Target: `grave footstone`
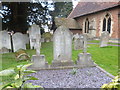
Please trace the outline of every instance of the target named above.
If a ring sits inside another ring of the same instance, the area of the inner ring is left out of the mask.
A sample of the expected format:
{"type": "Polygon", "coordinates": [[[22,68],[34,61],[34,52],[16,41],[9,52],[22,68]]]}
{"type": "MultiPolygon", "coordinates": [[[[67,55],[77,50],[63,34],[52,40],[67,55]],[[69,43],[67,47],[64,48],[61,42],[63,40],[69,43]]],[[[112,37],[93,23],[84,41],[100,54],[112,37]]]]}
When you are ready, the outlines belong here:
{"type": "Polygon", "coordinates": [[[68,28],[64,26],[59,26],[61,27],[58,27],[54,34],[53,39],[53,51],[54,57],[53,55],[54,59],[51,66],[52,67],[68,66],[73,65],[73,62],[71,57],[72,55],[72,35],[68,28]]]}
{"type": "Polygon", "coordinates": [[[15,33],[15,35],[14,33],[12,37],[13,43],[13,48],[14,52],[15,52],[20,49],[22,49],[26,50],[26,45],[24,39],[24,35],[21,33],[15,33]]]}
{"type": "Polygon", "coordinates": [[[29,28],[29,33],[30,43],[30,47],[31,49],[35,49],[36,39],[36,35],[39,34],[40,34],[40,27],[38,25],[34,24],[29,28]]]}
{"type": "Polygon", "coordinates": [[[29,68],[35,69],[35,70],[43,68],[47,68],[47,62],[45,60],[45,55],[41,55],[40,53],[41,41],[40,43],[41,37],[40,33],[39,35],[38,33],[36,36],[36,46],[35,47],[36,51],[36,55],[32,55],[32,59],[31,59],[33,63],[33,65],[29,68]]]}
{"type": "Polygon", "coordinates": [[[101,36],[100,39],[100,47],[104,47],[108,46],[109,38],[109,32],[108,31],[104,31],[101,36]]]}
{"type": "Polygon", "coordinates": [[[3,53],[8,53],[11,49],[11,40],[10,35],[6,32],[8,31],[0,31],[0,48],[1,54],[3,50],[3,53]],[[6,48],[6,49],[5,50],[5,48],[6,48]]]}
{"type": "Polygon", "coordinates": [[[86,67],[95,66],[94,62],[93,61],[90,53],[87,53],[87,35],[85,33],[83,36],[83,42],[84,40],[83,47],[83,53],[78,54],[77,66],[78,65],[81,67],[86,67]]]}

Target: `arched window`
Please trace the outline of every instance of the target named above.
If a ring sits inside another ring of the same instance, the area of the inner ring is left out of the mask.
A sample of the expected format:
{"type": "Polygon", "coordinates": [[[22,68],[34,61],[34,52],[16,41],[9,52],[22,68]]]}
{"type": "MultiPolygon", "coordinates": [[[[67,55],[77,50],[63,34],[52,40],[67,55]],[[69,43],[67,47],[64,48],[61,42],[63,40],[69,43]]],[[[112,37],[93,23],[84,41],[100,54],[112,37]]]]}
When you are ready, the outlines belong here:
{"type": "Polygon", "coordinates": [[[108,31],[110,34],[111,30],[111,18],[109,14],[106,14],[103,20],[103,27],[102,31],[108,31]]]}
{"type": "Polygon", "coordinates": [[[111,26],[111,18],[109,16],[108,21],[107,25],[108,23],[107,28],[107,30],[110,34],[111,26]]]}
{"type": "Polygon", "coordinates": [[[104,18],[103,23],[103,31],[107,30],[106,29],[106,18],[104,18]]]}
{"type": "Polygon", "coordinates": [[[88,17],[85,22],[85,33],[89,33],[89,22],[88,17]]]}

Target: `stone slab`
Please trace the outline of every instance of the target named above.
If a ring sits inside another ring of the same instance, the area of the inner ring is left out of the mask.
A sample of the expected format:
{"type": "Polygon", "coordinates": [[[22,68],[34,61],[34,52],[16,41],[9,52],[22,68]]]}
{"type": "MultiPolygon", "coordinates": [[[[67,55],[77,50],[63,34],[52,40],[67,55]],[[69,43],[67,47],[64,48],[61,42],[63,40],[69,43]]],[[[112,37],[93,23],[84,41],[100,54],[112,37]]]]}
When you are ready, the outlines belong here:
{"type": "Polygon", "coordinates": [[[78,53],[78,58],[77,65],[83,66],[83,67],[96,66],[96,65],[93,61],[91,57],[91,54],[89,53],[80,53],[79,55],[78,53]]]}
{"type": "Polygon", "coordinates": [[[45,60],[45,56],[43,55],[33,55],[31,60],[33,64],[30,66],[30,68],[35,69],[43,68],[47,68],[48,66],[45,60]]]}
{"type": "Polygon", "coordinates": [[[50,68],[54,68],[52,67],[56,68],[57,66],[57,68],[61,67],[65,67],[68,66],[66,67],[73,66],[74,66],[74,62],[71,60],[60,60],[62,61],[58,60],[53,60],[51,66],[50,64],[50,68]]]}

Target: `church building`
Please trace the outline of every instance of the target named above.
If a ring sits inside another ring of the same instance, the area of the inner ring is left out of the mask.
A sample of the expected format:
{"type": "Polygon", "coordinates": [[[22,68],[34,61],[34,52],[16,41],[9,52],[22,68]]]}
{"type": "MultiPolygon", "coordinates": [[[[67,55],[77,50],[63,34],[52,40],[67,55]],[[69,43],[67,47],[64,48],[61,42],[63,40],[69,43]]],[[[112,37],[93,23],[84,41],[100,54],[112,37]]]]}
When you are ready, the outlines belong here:
{"type": "Polygon", "coordinates": [[[69,18],[75,19],[80,27],[81,27],[82,31],[82,33],[87,33],[92,36],[95,37],[100,37],[102,32],[104,31],[108,31],[109,33],[110,38],[114,40],[114,39],[116,40],[120,39],[120,2],[79,2],[77,5],[72,11],[68,17],[69,18]]]}

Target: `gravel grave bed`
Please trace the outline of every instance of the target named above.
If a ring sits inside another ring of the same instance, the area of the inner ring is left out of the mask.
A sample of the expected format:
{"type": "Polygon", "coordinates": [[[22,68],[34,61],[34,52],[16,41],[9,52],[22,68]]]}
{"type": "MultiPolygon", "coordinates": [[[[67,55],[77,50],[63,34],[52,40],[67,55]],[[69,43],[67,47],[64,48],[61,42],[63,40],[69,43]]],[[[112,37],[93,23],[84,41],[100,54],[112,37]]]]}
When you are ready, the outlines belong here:
{"type": "Polygon", "coordinates": [[[33,85],[39,85],[45,88],[100,88],[103,84],[111,82],[112,78],[111,78],[108,76],[106,74],[96,67],[90,67],[88,68],[76,69],[77,73],[76,71],[76,74],[72,74],[70,73],[74,70],[73,69],[69,69],[53,70],[43,70],[37,71],[36,73],[32,73],[31,75],[28,76],[33,76],[39,79],[40,80],[30,80],[26,82],[33,83],[33,85]]]}

